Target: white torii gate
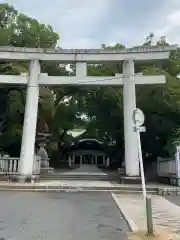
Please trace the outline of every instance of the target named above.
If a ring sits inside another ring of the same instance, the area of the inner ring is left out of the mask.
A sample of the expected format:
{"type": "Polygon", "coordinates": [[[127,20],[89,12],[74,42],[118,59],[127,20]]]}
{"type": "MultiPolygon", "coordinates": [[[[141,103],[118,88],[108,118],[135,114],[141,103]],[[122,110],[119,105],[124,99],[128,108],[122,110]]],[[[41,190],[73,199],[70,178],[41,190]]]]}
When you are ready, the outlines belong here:
{"type": "Polygon", "coordinates": [[[39,97],[39,85],[50,85],[54,86],[63,85],[109,85],[114,86],[123,85],[124,93],[124,123],[125,145],[125,159],[126,175],[130,177],[139,177],[139,169],[138,152],[136,134],[134,131],[134,125],[132,119],[132,115],[133,111],[136,107],[136,101],[135,84],[160,84],[165,83],[165,76],[160,75],[154,76],[144,76],[140,74],[135,74],[134,67],[134,60],[168,59],[170,51],[176,49],[176,46],[167,46],[169,47],[153,48],[151,49],[147,48],[126,50],[120,50],[116,51],[108,50],[76,50],[63,50],[59,52],[50,50],[34,49],[10,48],[0,48],[0,59],[13,59],[17,60],[21,59],[30,61],[29,70],[29,74],[15,75],[0,75],[0,83],[7,84],[23,84],[27,85],[27,92],[22,139],[19,167],[19,173],[18,180],[23,181],[30,178],[33,179],[32,173],[33,169],[34,150],[39,97]],[[115,61],[123,61],[123,74],[118,74],[114,77],[111,76],[107,77],[93,77],[87,76],[87,62],[94,62],[115,61]],[[76,76],[49,76],[41,72],[39,60],[69,62],[76,62],[76,76]]]}

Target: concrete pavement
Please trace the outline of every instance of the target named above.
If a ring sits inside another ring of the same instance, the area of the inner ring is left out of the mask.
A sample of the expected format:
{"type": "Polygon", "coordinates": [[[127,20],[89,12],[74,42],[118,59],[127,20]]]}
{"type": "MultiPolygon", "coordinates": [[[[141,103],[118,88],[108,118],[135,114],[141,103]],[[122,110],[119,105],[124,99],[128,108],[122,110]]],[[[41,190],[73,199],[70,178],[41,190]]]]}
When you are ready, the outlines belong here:
{"type": "MultiPolygon", "coordinates": [[[[139,192],[141,185],[124,185],[113,182],[105,181],[92,181],[50,180],[32,184],[16,183],[0,182],[0,190],[17,190],[13,192],[0,192],[0,202],[1,206],[0,211],[0,236],[7,240],[17,240],[39,239],[43,240],[50,239],[76,239],[80,240],[85,238],[98,240],[101,239],[127,239],[126,234],[130,232],[129,225],[134,233],[129,235],[129,239],[137,240],[141,239],[145,239],[146,224],[145,213],[145,208],[142,196],[139,192]],[[40,191],[41,189],[44,193],[35,193],[30,191],[40,191]],[[130,190],[131,187],[131,191],[128,195],[123,193],[130,190]],[[61,190],[69,191],[69,193],[62,192],[61,190]],[[133,190],[137,193],[132,195],[133,190]],[[129,224],[128,227],[125,218],[129,224]],[[31,192],[23,192],[27,190],[31,192]],[[116,190],[119,193],[115,194],[116,190]]],[[[180,221],[180,206],[180,199],[175,195],[166,197],[171,199],[171,202],[160,196],[153,196],[153,217],[156,227],[156,231],[161,232],[160,238],[156,237],[155,239],[169,239],[169,234],[173,234],[174,239],[180,235],[180,228],[178,224],[180,221]],[[173,204],[176,198],[177,205],[173,204]]],[[[101,170],[93,166],[82,166],[81,168],[68,172],[69,176],[73,171],[79,174],[86,175],[90,174],[93,175],[104,174],[101,170]]],[[[162,189],[167,193],[167,186],[163,185],[149,185],[146,189],[162,189]]],[[[170,187],[171,191],[175,191],[180,192],[179,188],[170,187]]]]}
{"type": "Polygon", "coordinates": [[[119,211],[110,194],[106,193],[44,193],[10,192],[0,192],[0,238],[7,240],[53,240],[61,239],[64,240],[102,240],[100,239],[107,240],[126,240],[127,238],[126,234],[129,232],[129,227],[119,211]]]}
{"type": "MultiPolygon", "coordinates": [[[[180,207],[170,202],[166,199],[164,197],[158,196],[152,196],[152,202],[153,218],[154,228],[156,233],[165,234],[166,232],[166,236],[173,236],[173,239],[180,239],[180,207]]],[[[133,232],[144,232],[144,234],[147,230],[146,225],[146,219],[145,202],[142,195],[130,195],[116,194],[112,194],[112,196],[122,212],[122,213],[128,222],[133,232]]],[[[144,238],[140,238],[138,239],[142,239],[144,238]]]]}

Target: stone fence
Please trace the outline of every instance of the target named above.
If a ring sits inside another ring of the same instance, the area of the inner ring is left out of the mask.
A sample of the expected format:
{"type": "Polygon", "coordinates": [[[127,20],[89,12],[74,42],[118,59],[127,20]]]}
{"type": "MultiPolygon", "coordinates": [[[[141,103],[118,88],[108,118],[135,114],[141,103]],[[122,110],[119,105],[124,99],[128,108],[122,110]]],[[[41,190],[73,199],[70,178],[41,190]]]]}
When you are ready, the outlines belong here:
{"type": "MultiPolygon", "coordinates": [[[[2,157],[0,157],[0,174],[9,174],[7,175],[11,174],[18,173],[19,165],[19,163],[20,159],[18,158],[13,158],[7,155],[6,155],[2,157]]],[[[40,174],[41,161],[41,157],[36,155],[35,155],[34,159],[33,170],[33,174],[40,174]]]]}
{"type": "Polygon", "coordinates": [[[175,156],[175,157],[168,158],[164,158],[158,157],[157,162],[157,171],[159,179],[165,182],[169,183],[173,185],[180,186],[180,164],[179,157],[175,156]]]}

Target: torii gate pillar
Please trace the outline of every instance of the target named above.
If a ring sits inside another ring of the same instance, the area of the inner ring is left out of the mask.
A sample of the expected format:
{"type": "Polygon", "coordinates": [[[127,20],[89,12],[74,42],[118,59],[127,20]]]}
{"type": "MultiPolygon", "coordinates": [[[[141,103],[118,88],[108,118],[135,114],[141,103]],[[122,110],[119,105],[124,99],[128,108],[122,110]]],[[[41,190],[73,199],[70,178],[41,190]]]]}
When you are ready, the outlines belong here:
{"type": "Polygon", "coordinates": [[[139,175],[139,167],[138,152],[137,139],[136,134],[134,131],[134,126],[132,116],[133,111],[136,109],[136,94],[134,77],[135,75],[134,64],[133,60],[128,60],[123,62],[123,73],[124,77],[123,88],[123,92],[124,114],[124,129],[125,151],[125,165],[126,175],[130,177],[138,177],[139,175]]]}
{"type": "Polygon", "coordinates": [[[29,74],[27,87],[27,91],[26,102],[24,119],[23,130],[21,148],[20,158],[18,180],[20,181],[27,182],[36,181],[36,177],[38,177],[39,176],[34,176],[32,175],[33,171],[33,163],[35,155],[35,140],[36,134],[37,116],[38,112],[39,90],[39,85],[38,81],[40,74],[40,64],[38,60],[32,60],[30,61],[29,70],[29,74]]]}

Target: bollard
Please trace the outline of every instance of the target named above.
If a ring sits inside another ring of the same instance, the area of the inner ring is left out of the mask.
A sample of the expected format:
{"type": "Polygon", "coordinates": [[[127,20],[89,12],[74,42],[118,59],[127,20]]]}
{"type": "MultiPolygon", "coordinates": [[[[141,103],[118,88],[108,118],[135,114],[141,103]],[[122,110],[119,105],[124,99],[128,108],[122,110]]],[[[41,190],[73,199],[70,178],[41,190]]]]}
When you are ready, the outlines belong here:
{"type": "Polygon", "coordinates": [[[152,205],[151,198],[150,196],[146,196],[146,210],[147,226],[147,234],[148,236],[153,235],[154,235],[153,224],[152,209],[152,205]]]}

